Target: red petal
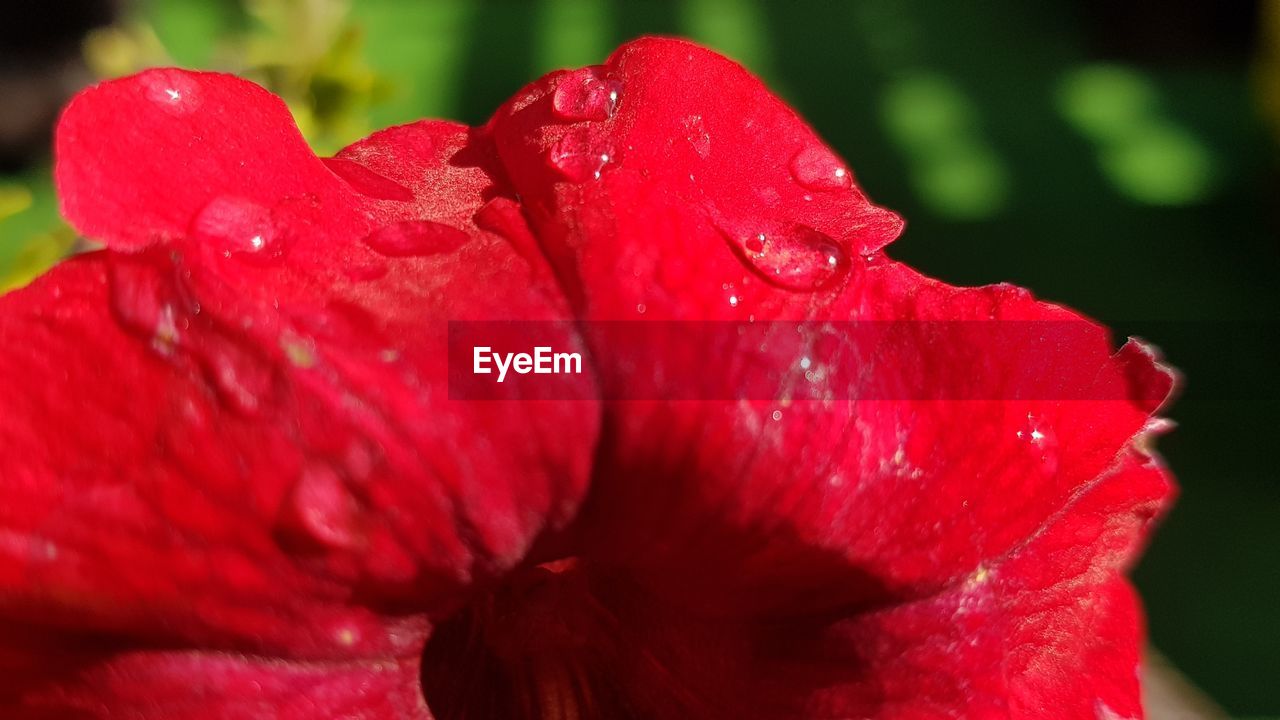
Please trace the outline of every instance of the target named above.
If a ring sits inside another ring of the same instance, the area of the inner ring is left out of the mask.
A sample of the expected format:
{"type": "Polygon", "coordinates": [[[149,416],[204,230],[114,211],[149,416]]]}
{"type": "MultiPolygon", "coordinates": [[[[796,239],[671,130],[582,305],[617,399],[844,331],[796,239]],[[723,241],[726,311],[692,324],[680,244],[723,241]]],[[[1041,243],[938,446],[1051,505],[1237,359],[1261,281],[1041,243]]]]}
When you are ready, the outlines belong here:
{"type": "Polygon", "coordinates": [[[842,644],[854,650],[863,666],[876,668],[874,675],[849,682],[816,695],[810,708],[814,715],[923,719],[949,715],[971,718],[1060,718],[1064,720],[1094,720],[1099,717],[1142,718],[1138,678],[1141,641],[1141,618],[1133,592],[1119,574],[1126,570],[1149,526],[1167,504],[1171,490],[1167,474],[1149,457],[1129,452],[1102,478],[1084,490],[1060,514],[1009,555],[983,565],[963,582],[934,597],[849,620],[834,629],[842,644]]]}
{"type": "MultiPolygon", "coordinates": [[[[560,83],[581,83],[577,74],[553,74],[520,93],[487,127],[525,203],[540,241],[587,320],[884,320],[904,322],[905,342],[887,350],[861,346],[857,337],[833,338],[859,384],[832,388],[832,402],[620,404],[598,466],[584,543],[606,558],[667,578],[674,591],[695,595],[721,583],[756,603],[803,602],[813,584],[832,583],[832,558],[843,558],[847,587],[821,602],[931,591],[1012,548],[1062,507],[1076,489],[1098,476],[1144,426],[1171,378],[1150,356],[1126,351],[1114,359],[1106,332],[1068,311],[1037,301],[1016,288],[953,289],[870,253],[889,239],[862,220],[881,216],[858,191],[808,177],[823,153],[811,131],[755,79],[726,59],[682,41],[650,39],[626,45],[595,73],[618,84],[620,98],[610,119],[568,122],[554,109],[560,83]],[[821,235],[836,244],[838,278],[796,272],[766,282],[736,233],[743,228],[776,229],[800,243],[788,248],[775,236],[782,264],[805,264],[803,239],[821,235]],[[1048,347],[1028,336],[1019,347],[995,347],[981,329],[932,339],[929,321],[1015,320],[1067,326],[1071,342],[1048,347]],[[571,136],[611,150],[599,179],[564,180],[547,153],[571,136]],[[893,388],[917,386],[969,402],[848,401],[856,397],[903,398],[893,388]],[[1052,460],[1019,436],[1029,421],[1048,423],[1057,441],[1052,460]],[[1054,399],[1016,402],[1018,383],[1061,377],[1054,399]],[[710,150],[703,150],[681,123],[693,117],[706,132],[710,150]],[[804,150],[805,177],[793,177],[789,159],[804,150]],[[822,279],[818,285],[799,286],[800,278],[822,279]]],[[[674,364],[714,363],[674,346],[653,348],[639,360],[608,346],[594,348],[605,387],[653,386],[655,374],[674,364]]],[[[718,349],[737,363],[791,367],[795,343],[777,342],[765,351],[754,345],[718,349]]]]}
{"type": "Polygon", "coordinates": [[[184,234],[198,211],[218,196],[233,195],[270,207],[282,198],[313,195],[328,203],[351,194],[308,148],[283,101],[256,85],[229,75],[160,69],[96,86],[78,95],[64,112],[57,130],[55,174],[64,215],[85,235],[119,249],[132,249],[184,234]]]}
{"type": "MultiPolygon", "coordinates": [[[[704,675],[727,697],[768,671],[758,693],[779,702],[808,687],[816,714],[932,717],[940,712],[1035,717],[1060,702],[1067,717],[1136,713],[1136,616],[1117,574],[1169,490],[1161,474],[1126,454],[1173,381],[1139,343],[1112,356],[1106,332],[1010,287],[955,290],[872,255],[901,229],[896,216],[869,205],[838,160],[794,114],[733,63],[681,41],[644,40],[621,49],[605,67],[551,76],[517,96],[481,134],[431,122],[384,132],[323,164],[304,150],[279,107],[223,77],[148,75],[88,93],[65,116],[59,173],[71,219],[121,249],[169,239],[175,252],[113,258],[115,310],[130,336],[104,322],[104,261],[86,258],[0,306],[0,340],[38,338],[34,355],[0,360],[1,378],[46,378],[38,359],[66,347],[68,381],[0,423],[0,446],[37,448],[36,460],[0,466],[0,486],[22,509],[0,515],[0,610],[14,617],[306,658],[407,657],[419,636],[383,621],[378,611],[446,609],[473,581],[513,568],[539,533],[562,526],[582,496],[596,418],[570,403],[447,403],[444,332],[423,319],[566,318],[560,287],[584,319],[1009,320],[1074,323],[1084,334],[1045,353],[1043,343],[994,348],[979,336],[910,336],[880,356],[850,341],[842,357],[867,364],[860,380],[879,390],[920,382],[974,390],[974,402],[634,403],[613,405],[588,507],[574,540],[585,565],[634,584],[634,594],[695,619],[683,625],[653,613],[651,639],[714,615],[724,622],[699,635],[724,663],[707,663],[698,643],[636,644],[633,693],[677,668],[696,686],[704,675]],[[98,106],[113,117],[136,105],[161,132],[157,153],[124,132],[126,150],[94,170],[80,156],[98,106]],[[849,618],[793,646],[735,644],[734,629],[800,618],[849,618]],[[1072,402],[1000,399],[1025,377],[1059,376],[1072,402]],[[200,152],[201,130],[224,131],[251,166],[200,152]],[[1073,622],[1096,623],[1123,640],[1114,646],[1065,632],[1073,622]],[[192,172],[167,185],[149,181],[173,157],[192,172]],[[198,586],[208,603],[184,607],[174,579],[198,586]],[[182,123],[159,116],[179,100],[201,100],[182,123]],[[254,106],[247,133],[227,121],[231,107],[254,106]],[[30,430],[65,424],[70,450],[30,430]],[[70,412],[65,389],[93,388],[86,407],[70,412]],[[112,414],[138,384],[157,393],[112,414]],[[88,523],[122,528],[105,546],[88,523]],[[100,351],[93,366],[77,353],[88,337],[100,351]],[[752,664],[747,652],[804,662],[752,664]],[[44,303],[65,312],[41,330],[44,303]],[[540,264],[539,250],[551,260],[559,287],[540,264]],[[275,142],[286,162],[264,159],[275,142]],[[99,389],[105,372],[124,381],[99,389]],[[851,676],[864,659],[876,672],[851,676]]],[[[658,364],[610,362],[609,347],[596,345],[605,387],[650,382],[658,364]]],[[[57,703],[119,690],[90,671],[87,695],[42,695],[57,703]]],[[[783,362],[778,350],[738,347],[731,356],[783,362]]],[[[692,706],[680,700],[650,709],[662,718],[692,706]]],[[[679,348],[658,347],[657,358],[680,358],[679,348]]],[[[732,700],[750,713],[753,690],[732,700]]]]}
{"type": "MultiPolygon", "coordinates": [[[[522,92],[488,125],[543,246],[582,315],[589,320],[893,321],[903,323],[901,344],[881,349],[835,333],[836,358],[852,364],[858,385],[830,386],[832,401],[615,403],[578,542],[591,562],[630,575],[665,602],[748,618],[804,613],[856,614],[862,608],[952,597],[980,569],[1018,552],[1037,563],[1041,529],[1094,521],[1076,500],[1129,451],[1172,386],[1172,374],[1136,343],[1114,354],[1106,330],[1009,286],[959,290],[928,279],[875,253],[897,227],[841,181],[817,182],[814,167],[831,162],[808,129],[749,75],[725,59],[680,41],[643,40],[620,49],[596,75],[618,83],[620,98],[611,118],[568,123],[554,108],[560,82],[581,83],[578,74],[550,76],[522,92]],[[1020,321],[1068,328],[1062,343],[1029,336],[1011,345],[994,345],[982,330],[939,335],[930,322],[1020,321]],[[934,390],[949,401],[910,400],[912,387],[934,390]],[[580,173],[582,163],[608,155],[607,162],[580,173]]],[[[1129,640],[1112,648],[1081,643],[1061,646],[1064,667],[1091,660],[1109,669],[1130,659],[1138,631],[1130,608],[1114,603],[1111,579],[1080,586],[1072,602],[1091,604],[1129,640]]],[[[620,358],[611,346],[593,347],[604,387],[648,387],[673,364],[703,362],[678,347],[657,347],[645,358],[620,358]]],[[[951,643],[940,631],[954,609],[931,603],[915,626],[868,626],[865,643],[882,633],[889,663],[898,632],[941,665],[951,643]]],[[[788,367],[797,360],[794,343],[718,348],[737,364],[788,367]]],[[[1027,669],[1027,697],[1054,697],[1058,679],[1027,669]]],[[[1130,713],[1134,697],[1129,684],[1106,704],[1117,713],[1130,713]]],[[[922,667],[889,666],[884,683],[918,678],[922,667]]],[[[1108,505],[1101,520],[1118,522],[1134,505],[1108,505]]],[[[1011,622],[1032,612],[1019,605],[1007,609],[1011,622]]],[[[1008,625],[991,636],[994,643],[1016,631],[1008,625]]],[[[1131,504],[1149,499],[1129,488],[1131,504]]],[[[990,660],[1004,651],[986,642],[990,660]]]]}
{"type": "Polygon", "coordinates": [[[60,683],[25,687],[21,700],[9,705],[0,700],[4,716],[16,720],[114,720],[122,717],[137,720],[170,720],[175,717],[196,720],[254,720],[268,716],[274,720],[427,720],[431,719],[418,688],[418,659],[314,663],[292,663],[256,657],[196,652],[138,651],[120,654],[92,668],[69,673],[60,683]]]}
{"type": "MultiPolygon", "coordinates": [[[[111,315],[107,256],[83,256],[61,266],[28,288],[0,299],[0,338],[14,350],[0,357],[0,391],[6,411],[0,422],[0,485],[7,500],[0,512],[0,607],[7,617],[72,628],[230,647],[274,648],[301,656],[377,656],[404,651],[395,631],[349,599],[360,574],[350,559],[328,558],[322,553],[295,553],[279,524],[291,487],[299,483],[310,463],[291,428],[227,412],[212,383],[193,364],[173,355],[165,334],[174,326],[158,325],[154,350],[121,328],[111,315]]],[[[225,339],[227,353],[250,352],[225,339]]]]}
{"type": "Polygon", "coordinates": [[[930,720],[934,718],[1094,720],[1098,717],[1140,718],[1138,675],[1141,622],[1132,591],[1121,577],[1152,521],[1165,507],[1171,489],[1163,470],[1146,456],[1130,452],[1023,543],[926,598],[811,613],[799,605],[764,616],[743,617],[730,608],[675,602],[649,593],[623,569],[585,563],[526,576],[509,597],[501,593],[473,606],[470,614],[437,629],[424,661],[429,703],[446,717],[531,717],[530,704],[586,717],[707,718],[864,718],[880,720],[930,720]]]}
{"type": "Polygon", "coordinates": [[[492,119],[490,127],[511,177],[534,218],[545,250],[567,280],[580,281],[593,317],[635,318],[636,303],[653,303],[660,314],[707,319],[748,316],[746,310],[731,312],[722,284],[729,268],[740,288],[743,267],[728,249],[731,242],[744,242],[759,233],[789,233],[798,223],[852,252],[869,254],[893,240],[902,229],[900,218],[870,204],[858,188],[838,184],[813,190],[801,183],[812,176],[813,162],[802,163],[805,172],[793,172],[793,158],[810,158],[819,150],[834,172],[845,168],[798,116],[741,67],[709,51],[679,40],[645,39],[623,46],[597,73],[615,85],[619,100],[608,119],[567,119],[555,110],[556,93],[581,85],[580,73],[554,73],[524,90],[492,119]],[[640,290],[641,284],[618,276],[618,268],[636,272],[647,292],[605,298],[604,281],[626,281],[628,291],[640,290]],[[600,181],[591,180],[598,165],[600,181]]]}
{"type": "MultiPolygon", "coordinates": [[[[8,617],[138,638],[299,658],[398,657],[416,652],[420,639],[385,617],[450,608],[471,584],[515,565],[538,534],[567,521],[584,490],[597,416],[577,402],[454,404],[447,394],[446,320],[504,316],[559,320],[565,308],[556,290],[502,238],[471,221],[486,198],[498,192],[483,146],[471,146],[465,128],[426,122],[366,141],[360,148],[395,160],[417,179],[412,202],[362,194],[380,169],[344,167],[343,179],[255,123],[280,121],[274,100],[254,106],[262,92],[222,76],[171,74],[197,93],[199,107],[176,123],[159,116],[154,102],[129,119],[155,135],[138,165],[89,163],[87,154],[61,153],[59,179],[81,228],[127,228],[107,240],[132,249],[141,238],[166,237],[171,248],[125,255],[111,252],[75,259],[23,291],[0,298],[0,340],[18,349],[0,356],[0,493],[10,500],[0,511],[0,611],[8,617]],[[448,224],[468,242],[407,257],[380,255],[364,238],[382,224],[448,224]],[[254,173],[238,176],[233,155],[212,160],[194,139],[216,130],[254,173]],[[170,158],[175,173],[139,192],[142,167],[161,155],[170,158]],[[272,175],[266,149],[295,174],[272,175]],[[251,105],[234,123],[231,102],[251,105]]],[[[83,128],[95,118],[112,123],[153,81],[148,74],[88,91],[67,113],[61,146],[88,149],[83,128]]]]}

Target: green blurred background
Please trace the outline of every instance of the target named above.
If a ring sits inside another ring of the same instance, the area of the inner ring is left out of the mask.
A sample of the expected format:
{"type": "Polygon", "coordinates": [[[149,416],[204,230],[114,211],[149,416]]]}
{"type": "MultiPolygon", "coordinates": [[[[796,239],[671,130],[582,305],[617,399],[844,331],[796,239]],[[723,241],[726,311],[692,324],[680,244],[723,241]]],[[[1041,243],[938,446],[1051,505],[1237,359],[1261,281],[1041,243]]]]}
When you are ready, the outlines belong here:
{"type": "Polygon", "coordinates": [[[874,200],[904,213],[910,224],[892,254],[955,284],[1013,281],[1157,343],[1189,379],[1172,414],[1181,427],[1160,443],[1183,487],[1183,497],[1136,574],[1147,603],[1154,645],[1235,716],[1280,716],[1280,489],[1274,456],[1280,398],[1278,337],[1277,132],[1280,128],[1280,4],[1188,0],[1078,1],[987,0],[969,3],[911,1],[589,0],[354,0],[153,1],[67,0],[56,5],[21,3],[3,10],[0,32],[0,290],[20,285],[59,257],[88,245],[59,222],[49,180],[48,133],[58,106],[84,83],[162,64],[230,70],[255,78],[285,97],[316,149],[328,153],[376,128],[432,115],[478,122],[521,85],[550,68],[597,63],[623,40],[649,33],[686,35],[734,57],[765,78],[845,156],[874,200]]]}

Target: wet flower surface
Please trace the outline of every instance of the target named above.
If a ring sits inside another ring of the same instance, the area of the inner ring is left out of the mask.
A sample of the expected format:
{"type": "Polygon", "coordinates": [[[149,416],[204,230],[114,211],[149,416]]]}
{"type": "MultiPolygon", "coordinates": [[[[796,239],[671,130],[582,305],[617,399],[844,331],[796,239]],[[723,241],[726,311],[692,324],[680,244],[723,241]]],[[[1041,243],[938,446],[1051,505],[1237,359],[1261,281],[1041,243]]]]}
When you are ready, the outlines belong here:
{"type": "MultiPolygon", "coordinates": [[[[522,90],[479,129],[431,120],[382,131],[325,160],[308,150],[280,100],[234,77],[162,69],[87,90],[66,110],[57,135],[57,178],[67,219],[108,249],[69,260],[26,289],[0,299],[0,641],[0,708],[11,718],[469,718],[1139,718],[1140,612],[1124,573],[1173,489],[1148,440],[1173,376],[1136,340],[1115,351],[1100,326],[1051,359],[1013,348],[936,343],[910,349],[932,360],[921,378],[851,342],[833,356],[868,368],[858,381],[886,388],[923,382],[976,387],[971,400],[779,401],[597,401],[603,389],[644,381],[662,368],[614,361],[600,337],[565,329],[557,344],[598,358],[570,397],[525,399],[516,385],[486,403],[449,399],[447,321],[1085,321],[1014,287],[955,288],[921,276],[881,252],[903,228],[899,217],[868,202],[847,166],[788,108],[734,63],[683,41],[646,39],[621,47],[604,66],[550,75],[522,90]],[[1121,391],[1062,400],[1011,399],[1019,376],[1052,374],[1121,391]]],[[[755,344],[726,348],[724,372],[779,351],[755,344]]],[[[657,350],[671,365],[690,361],[674,346],[657,350]]],[[[801,364],[810,382],[843,376],[801,364]]]]}

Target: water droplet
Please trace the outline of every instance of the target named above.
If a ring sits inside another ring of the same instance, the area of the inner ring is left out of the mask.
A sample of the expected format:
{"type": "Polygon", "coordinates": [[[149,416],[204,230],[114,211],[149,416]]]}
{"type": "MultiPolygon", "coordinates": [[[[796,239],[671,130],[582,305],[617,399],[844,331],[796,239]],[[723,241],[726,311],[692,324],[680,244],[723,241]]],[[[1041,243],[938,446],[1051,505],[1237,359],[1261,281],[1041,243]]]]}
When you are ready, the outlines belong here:
{"type": "Polygon", "coordinates": [[[735,252],[744,263],[765,281],[775,286],[794,291],[815,291],[830,286],[846,274],[850,265],[848,255],[842,246],[827,235],[803,225],[788,223],[766,231],[745,232],[726,230],[722,231],[735,252]]]}
{"type": "Polygon", "coordinates": [[[348,548],[354,545],[356,540],[355,523],[356,503],[338,472],[328,464],[310,462],[301,472],[287,499],[284,521],[289,530],[299,533],[302,538],[329,548],[348,548]]]}
{"type": "Polygon", "coordinates": [[[783,414],[781,410],[774,410],[771,414],[772,420],[777,421],[781,421],[783,414]]]}
{"type": "Polygon", "coordinates": [[[567,179],[574,182],[581,182],[600,177],[603,169],[613,158],[612,150],[596,141],[591,134],[583,130],[569,132],[556,142],[548,154],[549,163],[567,179]]]}
{"type": "Polygon", "coordinates": [[[170,357],[175,353],[182,339],[182,333],[188,320],[176,289],[172,284],[172,276],[156,266],[140,261],[114,258],[110,270],[111,305],[117,319],[128,331],[148,342],[159,355],[170,357]]]}
{"type": "Polygon", "coordinates": [[[846,189],[852,187],[853,182],[852,175],[831,150],[823,145],[817,144],[801,149],[792,159],[790,165],[791,174],[798,184],[810,190],[823,191],[846,189]]]}
{"type": "Polygon", "coordinates": [[[174,69],[160,69],[146,72],[140,78],[146,98],[169,114],[180,116],[188,115],[198,109],[200,105],[199,85],[191,73],[174,69]]]}
{"type": "Polygon", "coordinates": [[[1027,413],[1025,420],[1015,434],[1018,439],[1027,446],[1043,465],[1048,473],[1052,473],[1056,471],[1058,464],[1058,445],[1056,434],[1045,420],[1033,413],[1027,413]]]}
{"type": "Polygon", "coordinates": [[[159,354],[167,357],[173,355],[181,339],[175,316],[174,306],[168,304],[163,307],[155,327],[151,342],[152,348],[159,354]]]}
{"type": "Polygon", "coordinates": [[[403,202],[409,202],[415,198],[412,190],[374,171],[361,163],[344,158],[334,157],[321,160],[328,169],[362,194],[376,199],[403,202]]]}
{"type": "Polygon", "coordinates": [[[621,96],[622,86],[618,81],[602,76],[600,68],[583,68],[566,74],[554,92],[552,100],[553,111],[558,117],[569,120],[606,120],[613,116],[621,96]]]}
{"type": "Polygon", "coordinates": [[[401,222],[386,226],[375,231],[364,239],[365,244],[377,252],[390,257],[424,256],[452,252],[469,242],[470,236],[464,231],[452,226],[432,221],[417,220],[401,222]]]}
{"type": "Polygon", "coordinates": [[[246,416],[256,416],[273,393],[276,378],[274,371],[269,363],[255,353],[224,337],[212,336],[205,339],[198,351],[210,380],[222,402],[234,411],[246,416]]]}
{"type": "Polygon", "coordinates": [[[269,264],[277,261],[287,253],[290,236],[286,228],[276,221],[270,209],[254,201],[232,196],[221,196],[208,203],[198,214],[191,227],[192,238],[203,247],[218,255],[255,264],[269,264]]]}
{"type": "MultiPolygon", "coordinates": [[[[685,118],[683,122],[687,140],[701,159],[705,159],[709,157],[711,149],[711,137],[706,129],[701,115],[692,115],[685,118]]],[[[694,179],[691,174],[690,179],[694,179]]]]}

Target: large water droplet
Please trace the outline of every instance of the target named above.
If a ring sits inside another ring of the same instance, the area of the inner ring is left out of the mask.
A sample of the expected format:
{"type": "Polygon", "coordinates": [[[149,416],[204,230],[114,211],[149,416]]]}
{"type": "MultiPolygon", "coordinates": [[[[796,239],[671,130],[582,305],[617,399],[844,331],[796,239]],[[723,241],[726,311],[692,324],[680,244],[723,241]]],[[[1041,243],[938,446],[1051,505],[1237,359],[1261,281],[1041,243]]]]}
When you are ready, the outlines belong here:
{"type": "Polygon", "coordinates": [[[792,223],[786,223],[764,230],[752,231],[722,230],[734,251],[747,266],[768,283],[785,289],[799,291],[816,291],[832,285],[848,272],[850,264],[847,253],[841,245],[827,235],[803,225],[792,223]]]}
{"type": "Polygon", "coordinates": [[[612,150],[598,141],[586,130],[575,130],[566,134],[549,150],[548,159],[551,165],[570,181],[581,182],[599,178],[603,169],[613,158],[612,150]]]}
{"type": "Polygon", "coordinates": [[[852,175],[831,150],[819,143],[800,150],[792,159],[790,166],[791,174],[798,184],[810,190],[822,191],[852,188],[852,175]]]}
{"type": "Polygon", "coordinates": [[[569,120],[604,120],[613,116],[621,96],[622,86],[620,82],[603,76],[600,68],[584,68],[567,73],[563,78],[553,94],[552,103],[554,113],[561,118],[569,120]]]}
{"type": "Polygon", "coordinates": [[[470,240],[470,236],[462,230],[452,226],[432,221],[415,220],[401,222],[386,226],[375,231],[364,239],[365,244],[380,254],[391,257],[424,256],[452,252],[463,246],[470,240]]]}
{"type": "Polygon", "coordinates": [[[329,464],[309,463],[302,471],[287,500],[284,517],[286,527],[304,539],[324,547],[341,549],[353,546],[356,538],[355,523],[356,503],[339,474],[329,464]]]}
{"type": "Polygon", "coordinates": [[[276,221],[270,209],[251,200],[232,196],[222,196],[211,201],[199,212],[191,227],[191,236],[202,246],[219,255],[255,264],[268,264],[278,261],[287,251],[290,241],[288,229],[276,221]]]}

